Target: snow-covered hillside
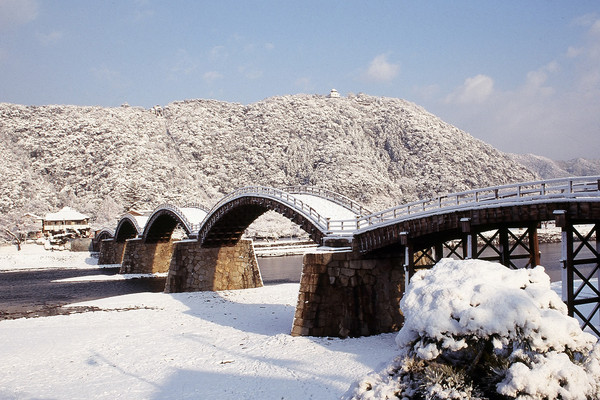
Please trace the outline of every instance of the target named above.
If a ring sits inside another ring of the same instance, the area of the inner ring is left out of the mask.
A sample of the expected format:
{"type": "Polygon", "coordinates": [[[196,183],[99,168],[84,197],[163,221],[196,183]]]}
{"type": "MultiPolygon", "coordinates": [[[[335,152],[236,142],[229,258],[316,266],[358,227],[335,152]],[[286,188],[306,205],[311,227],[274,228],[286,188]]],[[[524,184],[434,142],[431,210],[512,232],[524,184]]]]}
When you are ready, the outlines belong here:
{"type": "Polygon", "coordinates": [[[151,208],[163,202],[187,203],[200,202],[210,206],[224,194],[245,185],[258,184],[279,187],[301,184],[324,186],[353,198],[374,209],[436,194],[483,186],[534,179],[535,175],[510,157],[429,113],[419,106],[401,99],[374,97],[360,94],[336,99],[313,94],[276,97],[248,105],[205,100],[187,100],[148,110],[137,107],[26,106],[0,103],[0,176],[0,214],[42,213],[64,205],[73,206],[85,213],[102,218],[131,206],[151,208]]]}
{"type": "Polygon", "coordinates": [[[600,175],[600,160],[592,160],[580,158],[564,161],[555,161],[548,158],[532,154],[511,154],[511,157],[517,162],[523,165],[533,172],[537,174],[544,179],[548,179],[575,176],[583,176],[600,175]]]}

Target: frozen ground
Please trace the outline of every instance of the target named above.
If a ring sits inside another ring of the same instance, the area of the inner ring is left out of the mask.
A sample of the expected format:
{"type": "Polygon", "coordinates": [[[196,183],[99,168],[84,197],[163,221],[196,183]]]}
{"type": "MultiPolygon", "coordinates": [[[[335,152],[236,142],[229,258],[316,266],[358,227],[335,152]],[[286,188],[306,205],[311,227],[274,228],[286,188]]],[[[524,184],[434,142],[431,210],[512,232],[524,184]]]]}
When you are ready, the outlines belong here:
{"type": "MultiPolygon", "coordinates": [[[[105,311],[37,318],[0,321],[0,399],[234,399],[245,398],[268,399],[339,399],[355,381],[389,363],[397,353],[394,334],[384,334],[367,338],[339,339],[289,336],[298,292],[298,284],[282,284],[238,291],[186,293],[177,294],[145,293],[115,297],[76,304],[101,307],[105,311]]],[[[64,252],[40,253],[36,247],[26,246],[22,253],[5,247],[0,249],[0,270],[61,267],[82,268],[96,267],[89,254],[64,252]]]]}

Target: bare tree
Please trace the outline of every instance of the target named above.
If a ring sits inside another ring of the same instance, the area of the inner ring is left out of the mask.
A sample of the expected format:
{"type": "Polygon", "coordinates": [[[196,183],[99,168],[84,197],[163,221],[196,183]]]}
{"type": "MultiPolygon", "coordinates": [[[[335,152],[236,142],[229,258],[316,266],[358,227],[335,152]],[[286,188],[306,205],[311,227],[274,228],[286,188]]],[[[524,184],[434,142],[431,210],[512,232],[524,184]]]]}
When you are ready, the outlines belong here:
{"type": "Polygon", "coordinates": [[[21,250],[21,246],[22,240],[20,237],[21,236],[20,234],[18,235],[14,233],[7,229],[4,229],[5,233],[12,237],[17,247],[18,252],[19,251],[21,250]]]}

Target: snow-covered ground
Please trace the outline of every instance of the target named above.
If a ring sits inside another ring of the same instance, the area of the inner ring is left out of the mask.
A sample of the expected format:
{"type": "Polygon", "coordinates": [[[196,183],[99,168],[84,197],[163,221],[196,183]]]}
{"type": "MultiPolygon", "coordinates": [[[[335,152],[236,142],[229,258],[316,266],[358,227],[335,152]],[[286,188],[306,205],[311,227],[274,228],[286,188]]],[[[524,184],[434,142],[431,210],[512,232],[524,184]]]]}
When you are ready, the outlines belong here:
{"type": "MultiPolygon", "coordinates": [[[[377,371],[390,362],[397,353],[394,333],[362,338],[339,339],[334,338],[290,337],[290,331],[299,288],[298,284],[283,284],[238,291],[182,293],[178,294],[144,293],[114,297],[77,304],[101,307],[105,311],[37,318],[0,321],[0,399],[201,399],[208,398],[231,399],[336,399],[343,395],[353,383],[373,370],[377,371]]],[[[41,254],[36,247],[27,246],[21,252],[5,247],[0,249],[0,270],[32,268],[91,268],[95,260],[86,253],[53,252],[41,254]]]]}
{"type": "Polygon", "coordinates": [[[97,259],[92,257],[89,252],[51,251],[45,250],[44,246],[35,244],[22,244],[23,251],[18,251],[16,246],[12,245],[0,245],[0,271],[36,269],[55,268],[98,268],[97,259]]]}
{"type": "MultiPolygon", "coordinates": [[[[113,297],[74,304],[70,306],[96,306],[104,311],[99,311],[37,318],[0,321],[0,399],[119,399],[190,399],[211,398],[230,399],[247,398],[270,399],[338,399],[369,373],[383,371],[399,353],[395,333],[348,339],[304,337],[290,337],[290,331],[299,289],[298,284],[279,284],[256,289],[233,291],[168,294],[158,293],[143,293],[113,297]]],[[[96,260],[88,253],[48,252],[38,245],[27,245],[18,253],[15,247],[0,247],[0,271],[42,268],[96,268],[96,260]]],[[[69,279],[74,283],[84,279],[116,279],[108,274],[89,277],[69,279]]],[[[551,287],[560,294],[559,281],[551,287]]],[[[137,276],[118,276],[123,279],[137,276]]]]}

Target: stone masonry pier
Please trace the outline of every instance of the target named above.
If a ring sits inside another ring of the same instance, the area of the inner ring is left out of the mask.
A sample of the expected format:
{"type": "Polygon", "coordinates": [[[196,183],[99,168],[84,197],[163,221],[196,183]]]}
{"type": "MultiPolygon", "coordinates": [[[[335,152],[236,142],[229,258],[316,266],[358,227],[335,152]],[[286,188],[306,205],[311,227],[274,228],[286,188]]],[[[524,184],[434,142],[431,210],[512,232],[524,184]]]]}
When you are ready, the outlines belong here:
{"type": "Polygon", "coordinates": [[[197,240],[174,242],[174,249],[168,276],[164,292],[204,291],[230,290],[260,287],[264,285],[260,274],[254,250],[253,242],[249,240],[239,240],[236,244],[217,247],[203,247],[197,240]]]}
{"type": "Polygon", "coordinates": [[[337,337],[360,336],[396,331],[402,326],[403,319],[398,306],[404,291],[403,253],[390,251],[364,256],[354,250],[345,252],[323,252],[309,253],[304,256],[304,265],[299,294],[292,331],[293,336],[333,336],[337,337]]]}
{"type": "Polygon", "coordinates": [[[169,241],[165,242],[155,242],[147,243],[140,239],[129,239],[126,243],[126,247],[120,271],[120,273],[137,274],[162,273],[168,272],[173,251],[173,242],[169,241]]]}
{"type": "Polygon", "coordinates": [[[126,244],[126,242],[118,242],[114,239],[105,239],[99,242],[99,256],[98,263],[99,265],[110,264],[121,264],[122,262],[126,244]]]}

